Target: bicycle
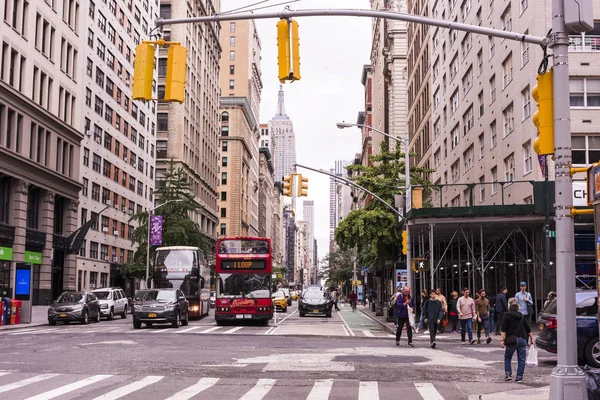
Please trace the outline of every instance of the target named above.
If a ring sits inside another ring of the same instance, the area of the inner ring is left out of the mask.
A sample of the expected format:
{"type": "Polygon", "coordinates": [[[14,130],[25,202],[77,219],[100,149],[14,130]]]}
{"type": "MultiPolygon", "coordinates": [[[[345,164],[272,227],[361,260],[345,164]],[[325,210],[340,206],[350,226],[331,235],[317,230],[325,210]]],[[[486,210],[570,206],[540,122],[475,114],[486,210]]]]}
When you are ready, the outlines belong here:
{"type": "Polygon", "coordinates": [[[352,311],[355,312],[357,307],[356,300],[351,300],[350,303],[351,303],[352,311]]]}

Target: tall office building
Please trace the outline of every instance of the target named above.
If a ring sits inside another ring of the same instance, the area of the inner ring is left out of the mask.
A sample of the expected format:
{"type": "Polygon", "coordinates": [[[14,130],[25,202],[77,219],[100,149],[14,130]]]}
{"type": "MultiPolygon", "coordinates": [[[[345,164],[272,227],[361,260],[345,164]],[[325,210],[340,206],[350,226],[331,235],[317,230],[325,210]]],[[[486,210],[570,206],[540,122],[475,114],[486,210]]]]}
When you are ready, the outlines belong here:
{"type": "Polygon", "coordinates": [[[262,86],[260,63],[261,45],[254,20],[241,21],[228,22],[225,29],[221,31],[222,54],[220,83],[221,87],[221,135],[219,139],[221,160],[220,193],[219,207],[220,211],[220,235],[247,236],[259,236],[259,192],[260,188],[259,175],[259,111],[262,86]]]}
{"type": "Polygon", "coordinates": [[[295,138],[292,121],[285,112],[283,87],[281,84],[278,96],[278,103],[276,115],[270,120],[268,129],[271,136],[271,146],[274,147],[275,169],[275,182],[283,182],[283,177],[295,171],[294,165],[296,162],[295,138]]]}
{"type": "MultiPolygon", "coordinates": [[[[190,183],[196,200],[203,207],[199,213],[192,215],[204,234],[212,238],[216,237],[219,218],[218,213],[218,184],[219,98],[220,94],[219,81],[219,64],[221,56],[220,35],[220,23],[207,23],[205,24],[181,24],[163,28],[163,37],[168,40],[181,42],[187,49],[187,66],[185,100],[183,104],[158,103],[157,116],[157,151],[156,186],[164,185],[164,175],[172,159],[176,168],[182,168],[190,183]]],[[[160,17],[165,18],[175,18],[196,17],[220,13],[220,1],[206,0],[160,0],[160,17]]],[[[158,97],[164,96],[164,84],[166,75],[167,47],[158,50],[158,97]]]]}
{"type": "Polygon", "coordinates": [[[315,236],[314,205],[314,200],[303,200],[303,220],[307,221],[308,225],[309,233],[309,263],[311,271],[317,266],[314,263],[314,240],[315,236]]]}
{"type": "MultiPolygon", "coordinates": [[[[349,207],[343,207],[344,202],[342,201],[344,193],[346,198],[351,198],[351,189],[340,181],[330,177],[330,200],[329,204],[330,208],[330,232],[329,251],[331,252],[335,251],[335,230],[338,226],[339,222],[351,211],[349,207]]],[[[346,167],[351,164],[349,161],[341,160],[337,160],[335,163],[335,168],[330,169],[330,173],[348,179],[348,172],[346,167]]]]}
{"type": "MultiPolygon", "coordinates": [[[[89,219],[96,220],[88,233],[77,259],[77,290],[83,290],[112,285],[121,286],[132,295],[134,288],[131,282],[121,280],[121,266],[133,259],[134,248],[131,241],[134,227],[129,221],[132,214],[152,208],[153,202],[155,162],[156,102],[131,101],[131,85],[135,48],[150,27],[154,25],[158,9],[154,2],[108,1],[88,1],[80,22],[86,30],[81,36],[85,38],[84,46],[80,50],[85,72],[81,77],[81,89],[84,93],[85,103],[82,108],[84,139],[82,143],[81,170],[82,189],[79,204],[80,225],[89,219]]],[[[70,46],[62,44],[67,53],[70,46]]]]}
{"type": "Polygon", "coordinates": [[[32,304],[46,304],[63,290],[76,290],[76,256],[68,253],[67,238],[78,226],[77,203],[80,190],[80,146],[83,136],[82,110],[83,95],[85,40],[86,30],[81,22],[82,16],[77,1],[24,1],[0,0],[0,7],[3,17],[0,39],[2,46],[0,53],[0,289],[4,289],[8,296],[14,296],[16,266],[20,263],[29,263],[32,267],[32,304]]]}

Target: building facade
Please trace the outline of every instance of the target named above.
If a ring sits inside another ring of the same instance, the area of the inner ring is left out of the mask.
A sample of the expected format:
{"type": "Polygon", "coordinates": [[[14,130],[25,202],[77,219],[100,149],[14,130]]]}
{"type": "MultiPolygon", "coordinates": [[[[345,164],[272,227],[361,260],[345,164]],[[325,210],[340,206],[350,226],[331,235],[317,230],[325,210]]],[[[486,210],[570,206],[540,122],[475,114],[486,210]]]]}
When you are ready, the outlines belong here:
{"type": "Polygon", "coordinates": [[[269,122],[268,131],[271,138],[271,145],[274,150],[275,178],[275,182],[283,182],[283,177],[295,171],[294,165],[296,162],[295,137],[292,121],[285,112],[283,87],[281,84],[278,96],[278,105],[276,114],[269,122]]]}
{"type": "Polygon", "coordinates": [[[259,236],[259,195],[260,189],[259,168],[259,110],[262,87],[260,64],[260,42],[254,21],[236,21],[226,23],[228,29],[223,29],[221,33],[221,42],[223,49],[220,80],[221,90],[221,135],[219,139],[221,160],[220,184],[219,189],[221,196],[219,200],[220,220],[220,235],[247,236],[259,236]]]}
{"type": "MultiPolygon", "coordinates": [[[[335,251],[335,230],[346,215],[351,211],[352,199],[352,190],[349,186],[334,178],[330,178],[330,236],[329,251],[331,252],[335,251]]],[[[348,170],[345,168],[352,163],[344,160],[335,160],[335,168],[330,169],[330,173],[334,174],[343,178],[348,179],[348,170]]]]}
{"type": "Polygon", "coordinates": [[[296,251],[297,239],[297,228],[294,211],[290,205],[284,205],[282,209],[283,223],[282,232],[283,244],[282,248],[283,258],[283,265],[286,269],[287,275],[290,281],[296,285],[301,284],[296,267],[297,259],[296,251]]]}
{"type": "Polygon", "coordinates": [[[314,274],[314,269],[316,265],[314,262],[314,242],[315,234],[314,230],[315,226],[314,217],[314,200],[303,200],[303,220],[307,221],[308,225],[309,235],[309,260],[310,270],[313,276],[314,274]]]}
{"type": "Polygon", "coordinates": [[[79,200],[79,224],[83,225],[89,219],[94,220],[77,258],[77,290],[84,290],[110,286],[122,286],[129,294],[133,294],[132,282],[121,280],[121,269],[124,264],[133,260],[134,247],[131,240],[135,225],[129,222],[131,215],[152,208],[155,169],[156,121],[156,102],[131,101],[131,85],[135,48],[149,28],[154,25],[158,9],[154,2],[134,3],[123,0],[106,2],[88,0],[86,8],[80,18],[83,27],[87,28],[84,36],[85,42],[81,52],[85,66],[81,88],[85,102],[82,106],[82,130],[84,134],[81,158],[81,182],[83,186],[79,200]]]}
{"type": "Polygon", "coordinates": [[[274,188],[273,174],[274,170],[272,165],[270,153],[267,148],[260,148],[260,158],[259,162],[260,166],[259,173],[259,208],[258,213],[259,217],[258,226],[258,236],[263,237],[267,237],[273,239],[274,215],[279,214],[275,210],[274,197],[275,193],[274,188]]]}
{"type": "Polygon", "coordinates": [[[0,0],[0,9],[5,17],[1,22],[0,37],[2,48],[0,55],[0,289],[8,296],[14,296],[16,266],[25,264],[31,268],[33,304],[47,304],[63,291],[76,289],[76,256],[71,253],[66,239],[78,226],[77,202],[80,190],[80,158],[83,133],[81,84],[83,80],[84,28],[80,22],[83,17],[76,1],[54,2],[33,2],[0,0]]]}
{"type": "MultiPolygon", "coordinates": [[[[219,218],[218,210],[219,160],[218,162],[220,93],[219,76],[221,52],[220,39],[220,24],[184,24],[165,27],[163,31],[163,37],[168,40],[181,42],[187,49],[187,66],[185,100],[183,104],[157,103],[157,147],[156,188],[164,184],[164,174],[173,160],[175,168],[181,168],[189,180],[196,200],[202,207],[201,211],[191,216],[199,225],[203,233],[211,238],[216,238],[219,218]]],[[[180,18],[212,15],[220,11],[220,1],[206,0],[160,0],[160,17],[165,18],[180,18]]],[[[164,96],[164,84],[166,75],[167,47],[158,50],[158,97],[164,96]]]]}

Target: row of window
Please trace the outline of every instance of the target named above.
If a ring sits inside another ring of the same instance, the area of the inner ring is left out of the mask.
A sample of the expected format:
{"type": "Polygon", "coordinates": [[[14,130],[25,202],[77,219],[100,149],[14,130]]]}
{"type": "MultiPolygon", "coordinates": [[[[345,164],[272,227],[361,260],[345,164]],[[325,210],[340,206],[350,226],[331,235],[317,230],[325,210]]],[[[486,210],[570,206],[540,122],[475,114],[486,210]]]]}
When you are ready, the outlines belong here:
{"type": "MultiPolygon", "coordinates": [[[[90,241],[89,253],[87,247],[87,240],[84,240],[79,253],[80,256],[113,263],[125,264],[133,261],[133,250],[128,250],[114,246],[109,246],[105,244],[99,244],[98,242],[90,241]],[[127,258],[125,258],[125,254],[127,254],[127,258]]],[[[95,272],[90,272],[90,286],[96,283],[92,281],[92,274],[95,272]]],[[[102,286],[105,287],[106,283],[102,286]]]]}
{"type": "MultiPolygon", "coordinates": [[[[97,231],[101,231],[104,233],[114,236],[120,237],[125,239],[132,240],[134,228],[133,226],[117,220],[111,219],[106,216],[99,217],[99,213],[91,212],[89,218],[93,220],[93,223],[90,229],[97,231]]],[[[80,225],[83,226],[88,220],[88,211],[86,208],[82,208],[80,214],[80,225]]]]}

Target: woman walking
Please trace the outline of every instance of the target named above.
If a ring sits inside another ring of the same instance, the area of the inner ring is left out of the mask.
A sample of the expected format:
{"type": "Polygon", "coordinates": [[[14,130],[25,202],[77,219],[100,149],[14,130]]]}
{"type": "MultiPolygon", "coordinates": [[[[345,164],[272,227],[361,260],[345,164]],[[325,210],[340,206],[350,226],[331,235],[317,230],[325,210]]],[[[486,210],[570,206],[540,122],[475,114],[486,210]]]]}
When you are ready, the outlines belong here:
{"type": "Polygon", "coordinates": [[[398,322],[398,317],[396,311],[396,303],[398,296],[402,294],[402,287],[398,285],[396,293],[394,293],[390,299],[390,303],[394,314],[394,327],[397,328],[398,322]]]}
{"type": "Polygon", "coordinates": [[[452,325],[452,333],[457,333],[458,317],[457,308],[458,294],[455,290],[451,294],[451,298],[449,303],[448,306],[449,314],[451,319],[452,325]]]}
{"type": "Polygon", "coordinates": [[[508,299],[509,310],[504,316],[501,328],[501,347],[505,349],[504,360],[505,376],[504,380],[508,381],[512,380],[512,366],[511,368],[512,357],[516,350],[518,364],[515,382],[522,383],[524,374],[526,359],[526,347],[533,344],[533,336],[526,317],[519,310],[519,300],[515,298],[508,299]]]}

